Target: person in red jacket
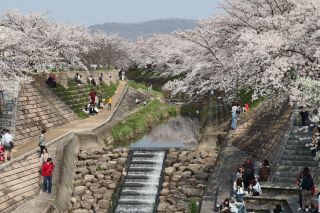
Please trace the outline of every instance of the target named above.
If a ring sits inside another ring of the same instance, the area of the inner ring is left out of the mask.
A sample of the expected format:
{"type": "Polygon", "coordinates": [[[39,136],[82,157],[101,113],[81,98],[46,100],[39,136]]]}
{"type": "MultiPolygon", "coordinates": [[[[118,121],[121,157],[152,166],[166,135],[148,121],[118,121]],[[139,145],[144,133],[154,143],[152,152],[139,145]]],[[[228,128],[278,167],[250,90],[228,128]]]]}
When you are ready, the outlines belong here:
{"type": "Polygon", "coordinates": [[[47,193],[51,194],[52,182],[52,175],[54,168],[54,164],[52,162],[52,158],[48,158],[46,162],[42,165],[42,169],[43,183],[43,192],[47,192],[47,193]]]}

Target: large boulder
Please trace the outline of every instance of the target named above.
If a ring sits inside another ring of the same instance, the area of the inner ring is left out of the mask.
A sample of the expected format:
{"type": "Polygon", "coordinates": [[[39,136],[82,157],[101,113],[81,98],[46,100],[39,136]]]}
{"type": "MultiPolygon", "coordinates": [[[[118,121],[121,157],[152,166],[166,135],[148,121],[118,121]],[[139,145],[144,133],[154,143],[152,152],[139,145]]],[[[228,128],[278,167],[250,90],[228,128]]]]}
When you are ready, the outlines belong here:
{"type": "Polygon", "coordinates": [[[101,209],[108,209],[110,205],[110,201],[106,200],[99,200],[98,204],[101,209]]]}
{"type": "Polygon", "coordinates": [[[200,168],[201,170],[202,165],[196,164],[189,164],[188,167],[188,169],[194,173],[194,174],[199,172],[200,168]]]}

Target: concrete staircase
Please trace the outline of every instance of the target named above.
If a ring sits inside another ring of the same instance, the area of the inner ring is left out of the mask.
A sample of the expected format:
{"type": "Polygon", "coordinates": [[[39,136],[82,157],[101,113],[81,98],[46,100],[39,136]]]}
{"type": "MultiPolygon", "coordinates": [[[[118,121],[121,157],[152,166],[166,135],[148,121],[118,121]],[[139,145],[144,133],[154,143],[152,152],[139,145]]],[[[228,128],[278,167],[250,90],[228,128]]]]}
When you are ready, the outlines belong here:
{"type": "MultiPolygon", "coordinates": [[[[17,213],[30,212],[30,208],[27,210],[23,210],[27,208],[22,204],[28,203],[28,201],[32,202],[35,197],[39,196],[39,193],[42,188],[42,181],[40,171],[41,166],[39,160],[39,154],[35,151],[34,151],[22,158],[15,161],[8,165],[3,165],[6,167],[0,167],[0,212],[13,212],[17,213]]],[[[53,144],[48,147],[48,151],[53,159],[56,166],[57,165],[56,154],[57,144],[53,144]]],[[[56,192],[57,184],[55,179],[53,179],[52,195],[50,196],[54,197],[56,192]]],[[[40,211],[45,213],[45,208],[40,211]]],[[[56,167],[55,170],[57,171],[60,169],[56,167]]],[[[50,208],[50,205],[47,206],[50,208]]]]}
{"type": "Polygon", "coordinates": [[[45,93],[45,88],[40,92],[38,88],[34,86],[34,83],[29,83],[27,84],[22,84],[20,89],[17,107],[16,119],[15,140],[15,144],[18,145],[22,144],[24,139],[38,135],[42,129],[48,129],[54,127],[60,126],[74,119],[74,114],[66,112],[65,114],[60,115],[60,111],[64,111],[63,105],[53,104],[52,103],[45,93]],[[62,107],[62,110],[57,108],[62,107]]]}
{"type": "Polygon", "coordinates": [[[306,143],[311,141],[312,135],[312,131],[304,132],[298,131],[298,128],[301,128],[301,126],[294,126],[289,138],[280,162],[277,166],[277,170],[274,175],[273,182],[278,183],[284,183],[294,185],[298,174],[302,171],[304,167],[309,167],[311,173],[317,170],[320,162],[314,161],[314,157],[310,150],[305,146],[306,143]]]}

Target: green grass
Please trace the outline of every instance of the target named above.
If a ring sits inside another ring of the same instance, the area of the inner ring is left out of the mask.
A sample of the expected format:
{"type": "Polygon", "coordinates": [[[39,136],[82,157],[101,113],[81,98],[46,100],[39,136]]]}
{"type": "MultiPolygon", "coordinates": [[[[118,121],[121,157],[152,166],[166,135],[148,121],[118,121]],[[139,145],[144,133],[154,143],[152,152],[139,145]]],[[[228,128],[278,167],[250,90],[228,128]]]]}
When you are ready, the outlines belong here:
{"type": "Polygon", "coordinates": [[[109,85],[105,84],[97,85],[99,86],[85,85],[79,86],[77,83],[72,80],[68,80],[68,88],[63,87],[63,86],[58,84],[56,88],[53,90],[58,97],[64,102],[77,114],[80,119],[84,119],[88,117],[90,117],[82,110],[84,106],[88,104],[89,100],[89,93],[93,88],[97,93],[101,93],[102,97],[106,99],[107,98],[113,96],[117,88],[119,83],[118,81],[114,84],[109,85]]]}
{"type": "Polygon", "coordinates": [[[196,199],[191,199],[189,202],[189,212],[192,213],[197,213],[198,212],[198,208],[197,201],[196,199]]]}
{"type": "Polygon", "coordinates": [[[112,127],[111,132],[113,139],[117,142],[122,142],[127,141],[140,135],[150,130],[150,129],[171,116],[176,116],[177,110],[175,107],[166,105],[166,104],[160,102],[159,100],[153,99],[145,106],[140,109],[135,113],[131,115],[123,122],[119,123],[112,127]]]}
{"type": "Polygon", "coordinates": [[[128,80],[128,85],[137,90],[141,90],[145,92],[150,93],[152,96],[157,97],[163,97],[162,93],[161,91],[157,91],[153,89],[150,91],[149,92],[148,87],[147,85],[143,83],[139,83],[133,80],[128,80]]]}

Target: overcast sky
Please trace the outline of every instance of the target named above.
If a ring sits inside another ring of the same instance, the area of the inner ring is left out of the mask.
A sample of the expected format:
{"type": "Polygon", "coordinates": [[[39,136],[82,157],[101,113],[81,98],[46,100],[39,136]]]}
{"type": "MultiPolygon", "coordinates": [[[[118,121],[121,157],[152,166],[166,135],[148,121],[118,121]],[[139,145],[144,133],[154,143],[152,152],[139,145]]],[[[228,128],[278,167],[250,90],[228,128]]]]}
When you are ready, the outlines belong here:
{"type": "Polygon", "coordinates": [[[51,19],[56,21],[82,24],[86,26],[108,22],[124,22],[128,23],[133,22],[139,22],[157,19],[170,18],[180,18],[193,19],[204,18],[218,12],[218,2],[222,2],[224,0],[0,0],[0,10],[2,14],[4,10],[13,9],[17,9],[21,11],[25,14],[34,11],[46,12],[51,19]]]}

